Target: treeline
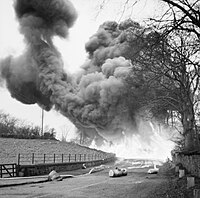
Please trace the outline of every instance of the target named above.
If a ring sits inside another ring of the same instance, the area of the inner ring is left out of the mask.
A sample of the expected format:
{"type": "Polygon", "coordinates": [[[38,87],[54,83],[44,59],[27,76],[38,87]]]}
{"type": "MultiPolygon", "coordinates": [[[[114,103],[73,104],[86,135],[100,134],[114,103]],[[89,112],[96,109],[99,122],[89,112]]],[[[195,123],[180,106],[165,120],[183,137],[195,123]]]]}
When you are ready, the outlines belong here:
{"type": "Polygon", "coordinates": [[[41,127],[28,124],[23,121],[11,116],[11,115],[8,114],[1,111],[0,112],[0,137],[12,138],[27,139],[55,139],[56,132],[54,128],[49,128],[46,126],[42,133],[42,129],[41,127]]]}

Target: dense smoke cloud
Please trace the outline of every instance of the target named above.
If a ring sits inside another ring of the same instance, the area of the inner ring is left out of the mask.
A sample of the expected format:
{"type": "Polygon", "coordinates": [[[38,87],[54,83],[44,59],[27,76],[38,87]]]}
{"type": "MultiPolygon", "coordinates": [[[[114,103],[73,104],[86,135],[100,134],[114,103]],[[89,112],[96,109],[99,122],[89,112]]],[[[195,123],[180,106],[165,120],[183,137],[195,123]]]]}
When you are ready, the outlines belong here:
{"type": "Polygon", "coordinates": [[[51,37],[55,35],[65,38],[68,34],[68,30],[73,24],[77,17],[75,9],[70,1],[64,0],[32,0],[26,1],[28,0],[16,0],[14,4],[15,9],[17,17],[19,20],[21,31],[29,42],[31,40],[35,42],[40,38],[44,39],[51,43],[51,37]]]}
{"type": "Polygon", "coordinates": [[[31,62],[29,62],[30,58],[30,55],[31,54],[27,53],[20,56],[21,57],[14,58],[10,56],[5,59],[1,61],[1,65],[0,69],[1,73],[1,78],[6,80],[7,87],[10,92],[12,97],[15,98],[25,104],[33,104],[37,103],[41,106],[48,110],[52,107],[51,103],[48,97],[47,97],[38,89],[39,83],[38,73],[37,70],[31,62]]]}
{"type": "Polygon", "coordinates": [[[2,78],[6,79],[6,84],[12,96],[18,100],[26,104],[31,104],[38,103],[43,109],[49,110],[52,108],[53,104],[50,98],[51,94],[51,90],[41,90],[42,79],[39,68],[35,60],[37,55],[36,51],[42,44],[48,46],[49,50],[55,53],[55,57],[61,62],[59,52],[57,52],[52,43],[52,36],[57,35],[62,37],[66,37],[68,33],[68,29],[72,26],[77,16],[76,12],[73,6],[70,1],[50,0],[38,0],[40,1],[32,0],[28,1],[24,0],[18,0],[14,2],[14,6],[18,20],[20,24],[20,31],[24,34],[27,45],[27,50],[24,54],[17,58],[9,57],[1,61],[1,65],[0,69],[2,78]]]}
{"type": "Polygon", "coordinates": [[[135,118],[131,117],[127,97],[128,91],[125,86],[124,80],[130,71],[131,65],[128,54],[133,51],[131,44],[137,40],[136,35],[143,33],[143,29],[138,23],[128,20],[119,24],[115,22],[106,22],[100,26],[96,34],[93,35],[86,44],[85,48],[88,53],[88,59],[82,67],[82,74],[75,79],[65,72],[63,68],[63,62],[60,54],[57,50],[52,41],[53,36],[67,37],[68,30],[75,22],[77,15],[73,6],[69,1],[63,0],[16,0],[14,6],[18,20],[20,24],[20,30],[24,35],[27,45],[27,51],[22,56],[15,58],[9,57],[1,61],[1,76],[6,80],[6,84],[12,96],[23,103],[30,104],[38,103],[43,108],[47,110],[54,108],[72,121],[78,129],[90,129],[86,135],[90,136],[99,133],[110,140],[118,139],[124,136],[124,133],[132,133],[131,129],[135,124],[135,118]]]}

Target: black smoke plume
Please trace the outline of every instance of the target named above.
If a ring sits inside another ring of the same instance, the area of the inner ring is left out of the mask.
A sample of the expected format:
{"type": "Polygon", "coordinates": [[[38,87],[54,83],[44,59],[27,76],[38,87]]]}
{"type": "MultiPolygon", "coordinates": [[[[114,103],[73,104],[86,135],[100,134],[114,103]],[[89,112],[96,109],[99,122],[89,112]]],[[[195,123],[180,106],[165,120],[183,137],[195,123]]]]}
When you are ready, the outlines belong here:
{"type": "Polygon", "coordinates": [[[26,104],[32,104],[36,103],[46,110],[54,108],[74,123],[77,128],[84,130],[86,135],[100,134],[109,140],[120,139],[126,133],[132,133],[132,129],[135,125],[135,118],[131,117],[127,98],[128,90],[125,89],[124,80],[130,71],[131,65],[128,54],[132,48],[130,44],[137,40],[137,35],[145,30],[137,23],[130,20],[125,21],[119,24],[115,22],[106,22],[100,26],[97,32],[90,38],[85,47],[88,54],[88,59],[82,67],[82,74],[75,79],[65,72],[63,62],[60,54],[54,45],[52,39],[54,36],[67,37],[69,28],[73,25],[77,17],[77,14],[73,6],[69,1],[63,0],[16,0],[14,6],[17,18],[20,24],[20,31],[24,36],[27,45],[26,52],[21,56],[16,58],[9,57],[1,61],[1,77],[5,79],[7,87],[14,98],[26,104]]]}

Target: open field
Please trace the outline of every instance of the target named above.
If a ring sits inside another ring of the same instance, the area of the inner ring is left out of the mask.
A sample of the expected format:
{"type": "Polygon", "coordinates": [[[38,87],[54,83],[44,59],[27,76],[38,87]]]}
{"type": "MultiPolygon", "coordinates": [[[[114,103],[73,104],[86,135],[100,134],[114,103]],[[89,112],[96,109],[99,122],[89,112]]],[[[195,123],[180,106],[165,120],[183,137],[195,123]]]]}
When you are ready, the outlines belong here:
{"type": "Polygon", "coordinates": [[[0,163],[17,163],[17,156],[19,153],[22,154],[30,154],[34,153],[37,154],[52,154],[50,155],[57,154],[96,154],[100,152],[94,149],[90,149],[86,147],[78,145],[78,144],[63,142],[52,140],[48,140],[28,139],[24,139],[4,138],[0,138],[0,163]]]}

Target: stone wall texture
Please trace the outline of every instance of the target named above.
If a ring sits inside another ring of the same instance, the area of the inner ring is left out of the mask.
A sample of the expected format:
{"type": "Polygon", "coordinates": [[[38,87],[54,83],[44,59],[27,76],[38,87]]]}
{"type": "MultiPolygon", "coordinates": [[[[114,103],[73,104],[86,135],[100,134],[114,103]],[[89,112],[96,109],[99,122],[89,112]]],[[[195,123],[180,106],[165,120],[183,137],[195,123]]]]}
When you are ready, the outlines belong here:
{"type": "Polygon", "coordinates": [[[200,178],[200,154],[198,153],[188,153],[180,152],[176,152],[172,154],[172,159],[175,164],[181,166],[186,169],[186,172],[192,175],[200,178]]]}

